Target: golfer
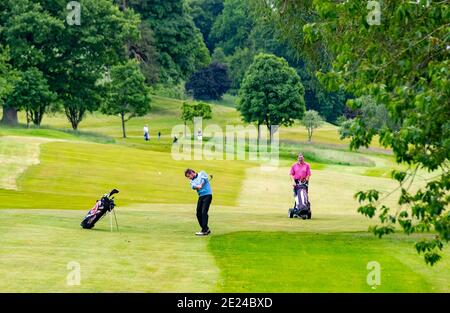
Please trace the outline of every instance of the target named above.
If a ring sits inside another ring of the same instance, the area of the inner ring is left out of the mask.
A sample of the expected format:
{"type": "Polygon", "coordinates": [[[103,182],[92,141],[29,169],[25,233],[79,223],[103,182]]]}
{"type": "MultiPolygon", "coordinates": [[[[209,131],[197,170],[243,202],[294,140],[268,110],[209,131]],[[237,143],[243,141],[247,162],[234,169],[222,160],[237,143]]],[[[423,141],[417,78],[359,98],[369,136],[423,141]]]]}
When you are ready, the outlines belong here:
{"type": "Polygon", "coordinates": [[[145,125],[143,129],[144,135],[144,139],[145,141],[149,141],[149,130],[148,125],[145,125]]]}
{"type": "MultiPolygon", "coordinates": [[[[304,161],[304,157],[302,153],[299,153],[297,162],[293,164],[290,171],[290,175],[294,185],[294,194],[296,195],[297,190],[296,186],[301,182],[305,184],[308,186],[311,173],[310,165],[304,161]]],[[[308,192],[308,187],[306,189],[308,192]]]]}
{"type": "Polygon", "coordinates": [[[184,176],[190,180],[190,185],[192,189],[196,190],[199,196],[197,204],[196,214],[197,216],[198,222],[201,228],[201,231],[196,233],[197,236],[208,236],[211,232],[208,226],[208,213],[210,205],[212,201],[212,192],[208,176],[204,171],[197,173],[192,169],[187,169],[184,176]]]}

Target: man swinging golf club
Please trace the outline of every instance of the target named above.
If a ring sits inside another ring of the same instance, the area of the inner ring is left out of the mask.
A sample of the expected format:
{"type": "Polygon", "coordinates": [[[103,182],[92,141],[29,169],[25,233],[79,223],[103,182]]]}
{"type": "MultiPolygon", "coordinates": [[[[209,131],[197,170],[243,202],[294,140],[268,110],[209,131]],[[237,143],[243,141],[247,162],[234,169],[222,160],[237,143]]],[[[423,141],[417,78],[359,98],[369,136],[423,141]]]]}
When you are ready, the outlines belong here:
{"type": "Polygon", "coordinates": [[[190,180],[190,185],[192,189],[196,190],[199,196],[197,204],[196,214],[199,224],[201,228],[201,231],[196,233],[197,236],[208,236],[211,232],[208,226],[208,213],[209,209],[212,199],[212,193],[211,186],[209,181],[208,176],[204,171],[197,173],[192,169],[187,169],[184,176],[190,180]]]}

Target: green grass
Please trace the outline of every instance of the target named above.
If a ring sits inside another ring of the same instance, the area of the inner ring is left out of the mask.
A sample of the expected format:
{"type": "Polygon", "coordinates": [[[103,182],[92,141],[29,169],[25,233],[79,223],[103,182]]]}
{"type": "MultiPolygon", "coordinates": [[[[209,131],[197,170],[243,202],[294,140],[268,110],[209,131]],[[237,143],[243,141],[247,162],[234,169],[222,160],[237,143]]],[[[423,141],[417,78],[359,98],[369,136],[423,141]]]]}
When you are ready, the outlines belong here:
{"type": "MultiPolygon", "coordinates": [[[[0,208],[26,208],[79,209],[85,208],[100,195],[113,188],[121,190],[123,194],[121,200],[123,204],[136,203],[184,203],[194,201],[194,193],[187,187],[187,181],[184,177],[184,169],[190,166],[196,168],[200,166],[200,162],[174,161],[168,154],[113,145],[89,143],[51,142],[41,145],[40,165],[29,167],[26,173],[18,178],[19,191],[12,191],[0,190],[0,208]],[[174,180],[180,182],[174,184],[174,180]]],[[[222,186],[216,198],[217,203],[229,205],[235,204],[236,198],[243,177],[248,166],[245,162],[226,161],[212,161],[207,164],[202,164],[202,168],[215,175],[217,184],[222,186]],[[226,167],[233,162],[233,172],[228,172],[226,167]]]]}
{"type": "MultiPolygon", "coordinates": [[[[430,277],[419,267],[412,267],[418,257],[411,251],[399,258],[398,250],[408,251],[413,242],[410,237],[400,236],[382,241],[364,233],[314,233],[250,232],[244,233],[240,232],[211,237],[209,248],[215,256],[217,262],[222,271],[223,279],[218,287],[225,292],[327,292],[331,291],[350,292],[446,292],[450,290],[448,286],[443,285],[438,275],[430,277]],[[381,266],[381,284],[375,288],[367,284],[368,269],[367,264],[372,261],[377,261],[381,266]]],[[[436,271],[449,269],[450,261],[446,260],[435,268],[436,271]]]]}
{"type": "MultiPolygon", "coordinates": [[[[377,189],[386,194],[398,185],[388,177],[392,168],[406,168],[395,163],[392,156],[378,147],[358,152],[349,152],[347,142],[340,141],[336,126],[327,124],[315,132],[312,144],[306,143],[306,132],[301,125],[280,129],[281,157],[279,167],[269,170],[259,167],[258,162],[223,160],[204,161],[174,160],[170,153],[172,148],[171,133],[173,126],[180,125],[179,114],[182,101],[153,96],[153,112],[149,116],[133,119],[127,123],[128,139],[122,138],[120,119],[96,113],[88,114],[77,132],[68,131],[70,125],[62,114],[46,116],[40,129],[10,128],[0,127],[0,257],[0,292],[103,292],[107,291],[180,292],[242,291],[299,292],[450,292],[450,254],[447,246],[442,262],[429,268],[414,250],[414,242],[427,234],[411,237],[398,234],[379,241],[366,230],[376,222],[360,216],[353,196],[358,190],[377,189]],[[293,203],[291,185],[288,173],[298,151],[303,151],[314,172],[310,182],[310,195],[313,208],[313,219],[309,221],[287,219],[287,210],[293,203]],[[193,234],[198,228],[195,213],[196,194],[189,187],[182,173],[186,167],[205,170],[215,176],[212,182],[214,197],[209,219],[213,235],[207,238],[197,238],[193,234]],[[120,232],[109,232],[109,215],[90,231],[81,230],[78,224],[100,195],[116,187],[121,191],[116,197],[120,232]],[[367,264],[370,260],[381,263],[381,286],[373,290],[366,284],[367,264]],[[66,285],[67,263],[77,261],[81,267],[81,286],[66,285]],[[142,126],[149,123],[151,142],[143,142],[142,126]],[[161,141],[155,140],[158,131],[162,132],[161,141]]],[[[228,96],[213,106],[213,119],[204,122],[204,126],[216,124],[222,127],[242,124],[239,114],[233,107],[234,98],[228,96]]],[[[395,209],[398,192],[385,201],[395,209]]],[[[424,177],[432,174],[418,173],[424,177]]]]}

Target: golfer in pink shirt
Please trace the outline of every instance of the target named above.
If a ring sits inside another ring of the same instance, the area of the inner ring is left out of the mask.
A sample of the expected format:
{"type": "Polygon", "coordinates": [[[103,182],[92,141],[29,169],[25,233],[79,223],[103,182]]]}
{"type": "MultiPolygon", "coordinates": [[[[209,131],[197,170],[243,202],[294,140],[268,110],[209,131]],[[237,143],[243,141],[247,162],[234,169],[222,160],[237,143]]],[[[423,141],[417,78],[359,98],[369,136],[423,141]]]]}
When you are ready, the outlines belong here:
{"type": "MultiPolygon", "coordinates": [[[[311,172],[310,165],[304,161],[304,157],[302,153],[301,152],[298,156],[298,161],[294,164],[292,166],[290,171],[290,175],[293,182],[294,186],[298,184],[300,182],[307,184],[309,183],[309,179],[311,175],[311,172]]],[[[295,193],[295,188],[294,191],[295,193]]]]}

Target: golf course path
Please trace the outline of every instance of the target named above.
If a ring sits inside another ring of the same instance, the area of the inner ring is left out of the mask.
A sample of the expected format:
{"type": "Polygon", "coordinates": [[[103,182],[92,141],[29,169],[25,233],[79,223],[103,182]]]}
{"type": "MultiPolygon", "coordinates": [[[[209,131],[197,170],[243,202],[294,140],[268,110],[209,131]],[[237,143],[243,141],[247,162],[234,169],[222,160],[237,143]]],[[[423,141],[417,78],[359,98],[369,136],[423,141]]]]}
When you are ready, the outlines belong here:
{"type": "Polygon", "coordinates": [[[17,190],[18,188],[17,183],[17,179],[21,174],[25,172],[28,167],[39,164],[40,146],[41,144],[53,141],[62,141],[60,140],[37,137],[5,136],[0,138],[0,189],[17,190]]]}

